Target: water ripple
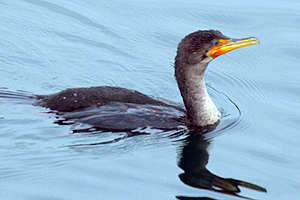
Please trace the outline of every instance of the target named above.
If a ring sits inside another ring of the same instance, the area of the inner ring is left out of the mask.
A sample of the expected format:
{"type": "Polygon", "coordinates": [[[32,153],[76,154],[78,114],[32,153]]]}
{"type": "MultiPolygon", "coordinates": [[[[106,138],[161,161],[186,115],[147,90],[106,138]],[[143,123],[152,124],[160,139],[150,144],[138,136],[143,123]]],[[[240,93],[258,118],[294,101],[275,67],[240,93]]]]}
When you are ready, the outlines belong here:
{"type": "Polygon", "coordinates": [[[251,103],[254,99],[257,101],[264,102],[267,96],[262,93],[256,91],[260,91],[266,86],[259,82],[255,81],[250,78],[234,73],[228,73],[216,72],[209,77],[217,83],[224,88],[218,90],[217,92],[224,96],[221,100],[219,95],[219,97],[215,97],[216,104],[219,104],[220,109],[227,111],[222,115],[224,116],[220,124],[217,129],[217,131],[223,132],[233,128],[237,129],[246,130],[252,126],[249,119],[249,109],[252,109],[251,103]]]}
{"type": "Polygon", "coordinates": [[[123,51],[122,51],[115,47],[106,43],[102,42],[97,42],[93,40],[88,39],[80,36],[68,33],[59,32],[55,31],[53,31],[53,33],[60,37],[61,37],[66,40],[73,42],[79,42],[87,45],[96,47],[111,51],[115,54],[119,54],[120,55],[125,56],[132,59],[136,59],[138,58],[134,56],[123,51]]]}
{"type": "Polygon", "coordinates": [[[216,130],[211,133],[207,134],[214,137],[224,132],[226,132],[238,126],[242,123],[244,119],[243,120],[244,115],[242,115],[242,112],[237,104],[226,94],[225,93],[218,90],[209,85],[207,85],[209,94],[210,94],[216,105],[220,111],[222,116],[222,118],[219,125],[217,126],[216,130]]]}
{"type": "Polygon", "coordinates": [[[46,1],[40,0],[23,0],[23,1],[39,6],[43,7],[50,10],[50,11],[69,17],[74,19],[86,25],[94,27],[98,29],[102,32],[109,35],[119,38],[123,38],[121,36],[113,32],[107,27],[103,25],[99,24],[84,16],[78,13],[71,10],[55,4],[46,1]]]}

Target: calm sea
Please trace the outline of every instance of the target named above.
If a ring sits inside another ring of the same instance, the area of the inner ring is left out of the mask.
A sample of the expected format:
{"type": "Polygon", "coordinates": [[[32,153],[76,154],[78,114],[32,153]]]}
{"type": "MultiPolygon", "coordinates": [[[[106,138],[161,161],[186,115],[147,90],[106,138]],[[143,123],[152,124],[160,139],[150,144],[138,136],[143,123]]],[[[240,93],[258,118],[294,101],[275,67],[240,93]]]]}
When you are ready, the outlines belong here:
{"type": "Polygon", "coordinates": [[[225,116],[217,130],[203,137],[192,140],[185,134],[166,132],[129,137],[127,133],[72,133],[72,126],[55,124],[55,115],[40,107],[19,101],[0,99],[0,199],[57,199],[61,200],[82,199],[130,199],[134,200],[199,199],[241,199],[236,196],[190,186],[182,179],[183,170],[179,167],[181,162],[194,163],[194,155],[204,167],[202,172],[214,177],[235,179],[255,184],[267,189],[267,193],[241,187],[240,196],[256,199],[270,200],[279,199],[300,199],[300,62],[300,2],[295,0],[256,1],[206,1],[200,0],[178,1],[148,1],[44,0],[0,0],[0,86],[13,90],[22,90],[37,94],[51,94],[70,87],[84,87],[102,85],[118,86],[138,90],[144,93],[178,102],[182,102],[173,74],[173,63],[177,45],[183,36],[200,29],[216,29],[233,38],[258,37],[261,43],[231,52],[214,60],[207,71],[206,78],[210,93],[217,106],[225,116]],[[202,148],[191,150],[195,145],[202,148]]]}

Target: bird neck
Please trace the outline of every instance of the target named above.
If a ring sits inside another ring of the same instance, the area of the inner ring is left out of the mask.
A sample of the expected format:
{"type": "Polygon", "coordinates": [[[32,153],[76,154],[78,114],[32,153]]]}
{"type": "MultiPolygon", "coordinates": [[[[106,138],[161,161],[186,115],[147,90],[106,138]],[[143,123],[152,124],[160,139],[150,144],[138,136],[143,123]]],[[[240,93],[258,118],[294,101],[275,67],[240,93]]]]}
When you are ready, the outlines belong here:
{"type": "Polygon", "coordinates": [[[207,92],[205,85],[204,76],[204,72],[206,68],[208,63],[204,66],[198,63],[198,64],[188,66],[184,67],[175,67],[175,74],[177,81],[184,103],[187,110],[187,116],[189,125],[201,127],[213,125],[219,121],[221,117],[221,115],[207,92]]]}

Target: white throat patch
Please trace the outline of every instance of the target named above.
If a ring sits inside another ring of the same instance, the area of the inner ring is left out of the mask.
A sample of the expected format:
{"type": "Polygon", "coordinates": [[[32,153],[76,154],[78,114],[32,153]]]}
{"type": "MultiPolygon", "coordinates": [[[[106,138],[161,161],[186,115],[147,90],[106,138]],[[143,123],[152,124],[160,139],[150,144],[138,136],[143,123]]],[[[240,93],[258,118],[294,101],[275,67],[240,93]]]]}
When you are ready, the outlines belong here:
{"type": "Polygon", "coordinates": [[[204,60],[201,61],[204,63],[208,63],[214,59],[208,55],[207,56],[204,60]]]}

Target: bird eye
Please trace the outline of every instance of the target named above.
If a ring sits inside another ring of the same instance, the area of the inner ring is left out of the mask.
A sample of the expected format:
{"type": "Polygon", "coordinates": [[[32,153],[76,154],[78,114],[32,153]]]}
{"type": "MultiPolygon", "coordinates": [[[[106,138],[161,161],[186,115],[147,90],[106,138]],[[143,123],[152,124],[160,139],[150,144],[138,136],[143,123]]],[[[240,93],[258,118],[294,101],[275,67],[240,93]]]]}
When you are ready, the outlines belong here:
{"type": "Polygon", "coordinates": [[[219,41],[218,40],[214,40],[213,43],[213,45],[217,46],[218,44],[219,46],[219,41]]]}

